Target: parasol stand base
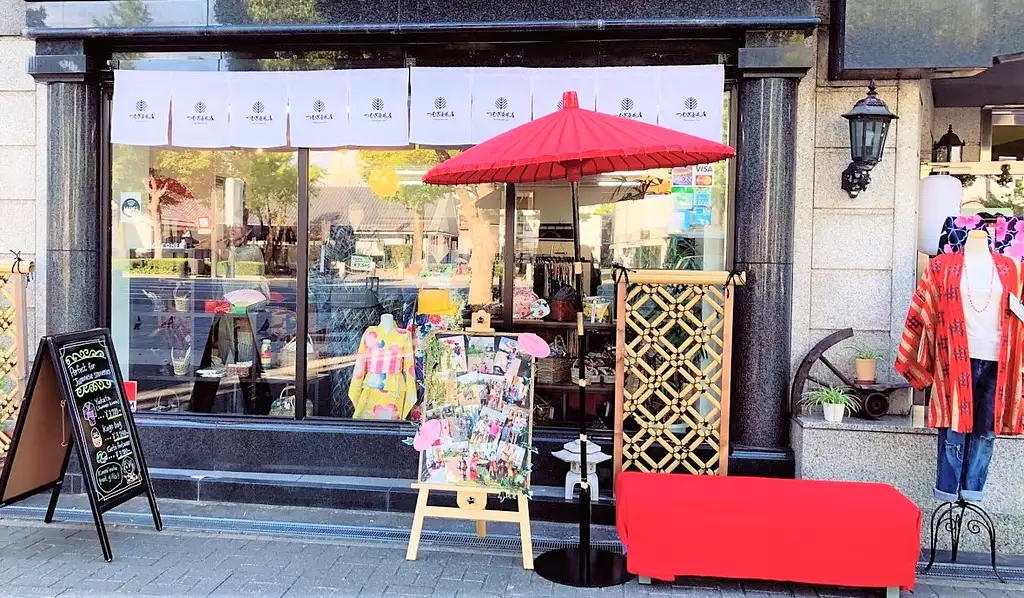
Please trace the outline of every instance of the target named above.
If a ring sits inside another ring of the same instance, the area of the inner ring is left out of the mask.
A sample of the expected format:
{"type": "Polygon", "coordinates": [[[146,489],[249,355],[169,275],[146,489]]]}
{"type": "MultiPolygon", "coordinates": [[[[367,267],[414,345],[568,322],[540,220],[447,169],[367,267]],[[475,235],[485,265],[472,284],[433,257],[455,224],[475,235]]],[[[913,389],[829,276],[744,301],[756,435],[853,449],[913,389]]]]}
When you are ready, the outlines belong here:
{"type": "Polygon", "coordinates": [[[626,556],[608,551],[592,548],[588,554],[581,552],[579,546],[546,552],[535,559],[534,569],[542,577],[557,584],[575,587],[607,587],[625,584],[636,576],[626,571],[626,556]],[[589,567],[582,561],[583,557],[589,561],[589,567]]]}

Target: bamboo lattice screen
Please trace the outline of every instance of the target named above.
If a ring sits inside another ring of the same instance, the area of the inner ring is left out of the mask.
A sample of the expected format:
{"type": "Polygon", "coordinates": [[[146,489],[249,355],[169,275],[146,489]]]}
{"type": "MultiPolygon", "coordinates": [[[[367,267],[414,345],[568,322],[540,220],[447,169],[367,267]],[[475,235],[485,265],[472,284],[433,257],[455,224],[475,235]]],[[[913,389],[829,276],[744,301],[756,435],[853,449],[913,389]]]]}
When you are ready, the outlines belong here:
{"type": "Polygon", "coordinates": [[[718,475],[726,475],[728,467],[730,366],[733,298],[732,286],[743,283],[743,275],[732,276],[726,272],[660,271],[636,271],[619,280],[617,288],[617,333],[616,422],[614,455],[615,471],[630,470],[718,475]]]}
{"type": "Polygon", "coordinates": [[[5,455],[11,443],[17,411],[19,407],[26,375],[27,354],[26,315],[25,289],[28,278],[33,270],[33,264],[17,257],[0,261],[0,460],[5,455]]]}

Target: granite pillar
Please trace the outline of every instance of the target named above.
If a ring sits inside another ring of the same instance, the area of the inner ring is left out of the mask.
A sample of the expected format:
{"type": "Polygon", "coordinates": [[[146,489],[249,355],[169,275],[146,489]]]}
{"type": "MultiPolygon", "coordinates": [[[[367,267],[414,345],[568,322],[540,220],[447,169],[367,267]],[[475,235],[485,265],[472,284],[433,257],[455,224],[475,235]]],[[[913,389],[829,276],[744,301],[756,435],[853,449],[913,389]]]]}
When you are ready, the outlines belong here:
{"type": "Polygon", "coordinates": [[[747,272],[747,284],[736,289],[734,313],[731,425],[733,445],[773,449],[788,448],[787,404],[790,382],[793,239],[795,196],[795,146],[797,83],[811,65],[812,55],[802,42],[802,37],[767,31],[740,50],[741,81],[739,91],[740,122],[737,164],[737,190],[735,196],[735,269],[747,272]]]}
{"type": "Polygon", "coordinates": [[[97,290],[101,289],[100,256],[101,242],[99,180],[99,144],[100,96],[98,82],[92,78],[91,63],[78,42],[37,43],[37,55],[30,58],[29,71],[39,82],[47,83],[48,122],[47,129],[47,229],[46,282],[47,292],[46,321],[48,334],[88,329],[98,325],[104,299],[97,290]]]}

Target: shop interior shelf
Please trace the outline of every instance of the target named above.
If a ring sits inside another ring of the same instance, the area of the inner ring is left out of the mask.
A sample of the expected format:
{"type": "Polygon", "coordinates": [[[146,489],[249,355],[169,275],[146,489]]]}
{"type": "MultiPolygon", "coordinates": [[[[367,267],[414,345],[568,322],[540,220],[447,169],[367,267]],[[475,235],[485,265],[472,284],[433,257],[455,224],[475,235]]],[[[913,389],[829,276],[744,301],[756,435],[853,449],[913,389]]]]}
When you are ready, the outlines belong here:
{"type": "MultiPolygon", "coordinates": [[[[535,383],[534,387],[534,391],[564,392],[578,392],[579,388],[576,384],[568,383],[549,384],[535,383]]],[[[586,388],[588,394],[607,394],[615,392],[615,384],[610,384],[599,383],[597,384],[589,384],[586,388]]]]}
{"type": "MultiPolygon", "coordinates": [[[[575,321],[563,322],[546,320],[526,319],[513,319],[513,327],[517,329],[573,329],[577,326],[575,321]]],[[[612,323],[585,323],[583,328],[587,331],[600,332],[609,332],[615,330],[615,325],[613,321],[612,323]]],[[[504,320],[491,320],[491,326],[500,332],[504,320]]],[[[464,323],[467,327],[471,325],[471,321],[467,318],[464,323]]]]}

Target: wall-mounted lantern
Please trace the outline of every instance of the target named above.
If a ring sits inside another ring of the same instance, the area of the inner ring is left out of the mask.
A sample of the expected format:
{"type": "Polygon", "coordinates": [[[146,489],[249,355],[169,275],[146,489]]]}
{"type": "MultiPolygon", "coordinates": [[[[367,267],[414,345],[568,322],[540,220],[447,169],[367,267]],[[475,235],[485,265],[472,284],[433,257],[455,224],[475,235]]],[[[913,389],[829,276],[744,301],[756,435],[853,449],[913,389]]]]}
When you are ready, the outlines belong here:
{"type": "Polygon", "coordinates": [[[954,133],[951,125],[949,125],[948,131],[933,145],[932,162],[939,163],[963,162],[963,150],[965,143],[954,133]]]}
{"type": "Polygon", "coordinates": [[[852,161],[842,175],[842,187],[851,197],[855,197],[870,184],[870,171],[881,159],[890,124],[894,120],[898,118],[878,96],[874,81],[871,81],[866,97],[858,101],[850,111],[842,116],[849,121],[850,131],[851,156],[852,161]]]}

